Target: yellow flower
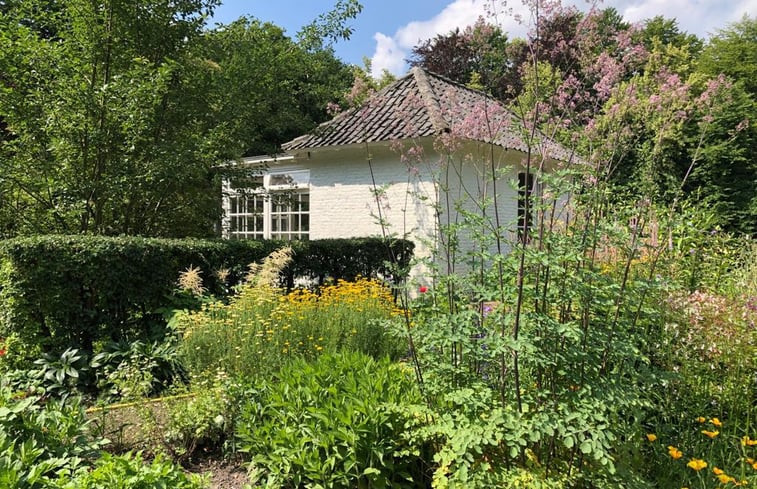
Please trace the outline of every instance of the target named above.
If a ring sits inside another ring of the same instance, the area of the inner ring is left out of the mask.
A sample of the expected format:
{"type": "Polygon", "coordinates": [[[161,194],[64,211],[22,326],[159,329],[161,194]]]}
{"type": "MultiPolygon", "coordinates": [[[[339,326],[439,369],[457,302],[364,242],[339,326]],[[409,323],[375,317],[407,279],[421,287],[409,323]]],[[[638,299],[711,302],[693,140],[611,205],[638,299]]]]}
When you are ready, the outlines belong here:
{"type": "Polygon", "coordinates": [[[707,467],[707,463],[703,460],[699,459],[691,459],[687,464],[687,466],[697,472],[707,467]]]}
{"type": "Polygon", "coordinates": [[[668,446],[669,455],[674,459],[679,459],[682,457],[682,453],[680,450],[673,446],[668,446]]]}
{"type": "Polygon", "coordinates": [[[749,436],[746,436],[742,437],[741,442],[742,446],[752,446],[757,445],[757,440],[751,440],[749,436]]]}
{"type": "Polygon", "coordinates": [[[719,435],[719,431],[714,431],[702,430],[702,433],[712,439],[719,435]]]}
{"type": "Polygon", "coordinates": [[[646,435],[646,439],[647,438],[649,442],[653,442],[657,440],[657,436],[655,434],[651,433],[650,433],[646,435]]]}
{"type": "Polygon", "coordinates": [[[696,420],[700,423],[704,423],[706,420],[706,418],[701,416],[699,416],[696,420]]]}
{"type": "Polygon", "coordinates": [[[735,482],[735,480],[733,477],[729,476],[726,474],[721,474],[716,477],[720,480],[721,484],[726,484],[730,482],[735,482]]]}
{"type": "Polygon", "coordinates": [[[724,474],[724,471],[717,467],[714,467],[713,470],[713,472],[715,475],[719,475],[724,474]]]}
{"type": "Polygon", "coordinates": [[[712,424],[718,427],[721,427],[722,425],[721,421],[718,418],[714,417],[716,418],[712,418],[710,421],[712,424]]]}

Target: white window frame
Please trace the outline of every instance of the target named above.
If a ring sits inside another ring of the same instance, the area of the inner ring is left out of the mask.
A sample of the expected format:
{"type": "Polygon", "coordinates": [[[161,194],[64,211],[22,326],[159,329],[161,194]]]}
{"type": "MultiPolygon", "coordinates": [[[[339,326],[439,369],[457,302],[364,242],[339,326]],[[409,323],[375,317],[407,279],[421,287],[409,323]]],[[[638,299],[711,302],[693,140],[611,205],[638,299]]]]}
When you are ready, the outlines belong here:
{"type": "Polygon", "coordinates": [[[261,170],[263,187],[239,189],[232,188],[230,178],[223,177],[223,200],[224,216],[222,224],[223,236],[228,239],[280,239],[284,240],[301,239],[308,240],[310,235],[310,170],[290,167],[261,170]],[[296,207],[281,208],[277,206],[277,197],[285,196],[294,200],[296,207]],[[247,211],[250,200],[262,203],[262,215],[256,215],[247,211]],[[237,199],[237,206],[241,202],[247,202],[243,211],[231,212],[233,200],[245,196],[249,199],[237,199]],[[243,230],[232,230],[233,220],[245,222],[243,230]],[[251,230],[246,224],[251,221],[256,224],[260,223],[262,218],[262,232],[254,226],[251,230]],[[288,223],[286,230],[278,229],[283,221],[288,223]],[[292,230],[293,219],[297,222],[297,230],[292,230]],[[279,183],[284,175],[288,183],[279,183]]]}

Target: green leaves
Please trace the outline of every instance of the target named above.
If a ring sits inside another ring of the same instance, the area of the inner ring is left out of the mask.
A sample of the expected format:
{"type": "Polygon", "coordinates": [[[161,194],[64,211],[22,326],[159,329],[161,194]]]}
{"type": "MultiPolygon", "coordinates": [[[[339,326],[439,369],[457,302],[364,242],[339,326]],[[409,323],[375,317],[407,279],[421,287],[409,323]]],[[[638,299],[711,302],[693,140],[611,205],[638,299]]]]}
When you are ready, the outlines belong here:
{"type": "MultiPolygon", "coordinates": [[[[121,234],[176,237],[213,235],[221,213],[218,173],[213,169],[220,164],[249,154],[276,153],[280,144],[308,130],[326,118],[326,102],[340,99],[352,80],[350,70],[328,50],[304,48],[285,36],[281,28],[245,18],[216,30],[204,30],[206,18],[218,4],[218,0],[118,0],[51,2],[44,0],[24,0],[0,11],[0,72],[4,73],[0,83],[0,237],[57,232],[117,235],[121,234]]],[[[347,35],[341,25],[360,11],[356,1],[344,2],[316,35],[347,35]]]]}
{"type": "Polygon", "coordinates": [[[411,378],[400,366],[384,361],[377,362],[364,355],[347,353],[339,355],[324,355],[311,364],[299,360],[282,370],[277,383],[262,382],[252,401],[243,410],[237,431],[241,451],[253,454],[253,465],[264,472],[258,474],[262,482],[330,488],[351,487],[418,487],[410,481],[410,474],[420,469],[420,461],[411,454],[413,448],[404,435],[404,429],[415,421],[410,413],[402,408],[420,400],[411,378]]]}

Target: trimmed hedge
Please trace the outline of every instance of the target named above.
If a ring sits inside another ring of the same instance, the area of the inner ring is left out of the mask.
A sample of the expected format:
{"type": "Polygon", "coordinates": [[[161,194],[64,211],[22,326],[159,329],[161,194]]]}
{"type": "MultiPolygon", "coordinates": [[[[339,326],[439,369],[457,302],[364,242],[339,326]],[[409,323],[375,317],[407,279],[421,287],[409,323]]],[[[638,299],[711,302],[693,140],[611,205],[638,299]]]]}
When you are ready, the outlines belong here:
{"type": "MultiPolygon", "coordinates": [[[[93,342],[104,339],[133,339],[146,333],[151,327],[165,325],[159,310],[171,304],[179,273],[191,266],[200,266],[205,287],[214,295],[223,295],[245,275],[249,263],[260,260],[274,250],[288,244],[277,241],[244,241],[187,239],[175,240],[152,238],[50,235],[0,241],[0,338],[16,332],[28,345],[38,344],[47,350],[75,347],[91,350],[93,342]],[[229,283],[221,284],[214,273],[223,267],[230,270],[229,283]]],[[[352,280],[357,275],[371,277],[380,275],[394,279],[386,264],[391,258],[386,242],[377,238],[291,242],[295,252],[294,263],[281,279],[291,286],[294,276],[322,279],[327,276],[352,280]]],[[[413,243],[399,239],[390,243],[400,268],[405,271],[412,255],[413,243]]]]}

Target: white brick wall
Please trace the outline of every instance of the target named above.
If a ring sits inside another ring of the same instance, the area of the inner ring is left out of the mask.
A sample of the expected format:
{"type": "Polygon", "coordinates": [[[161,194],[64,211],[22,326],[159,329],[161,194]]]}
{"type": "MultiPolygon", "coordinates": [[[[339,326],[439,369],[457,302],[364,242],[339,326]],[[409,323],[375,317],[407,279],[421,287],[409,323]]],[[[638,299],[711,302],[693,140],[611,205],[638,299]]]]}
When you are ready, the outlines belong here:
{"type": "MultiPolygon", "coordinates": [[[[379,220],[379,209],[374,192],[374,187],[365,147],[355,147],[338,150],[324,150],[312,153],[307,165],[311,172],[311,239],[381,236],[382,230],[379,220]]],[[[386,232],[399,236],[407,236],[416,243],[415,257],[430,257],[428,241],[433,239],[436,233],[435,210],[436,192],[429,172],[422,169],[418,175],[409,171],[407,165],[400,161],[400,157],[385,146],[370,147],[372,168],[376,186],[381,190],[380,204],[381,216],[387,224],[386,232]]],[[[304,166],[306,161],[300,159],[304,166]]]]}
{"type": "MultiPolygon", "coordinates": [[[[493,155],[498,179],[496,187],[500,227],[506,230],[502,233],[503,251],[507,251],[515,238],[515,227],[517,220],[517,192],[510,181],[517,180],[518,169],[524,156],[521,152],[496,150],[492,156],[488,145],[472,143],[466,145],[451,160],[447,174],[442,173],[439,155],[434,152],[431,140],[425,144],[423,162],[413,164],[416,171],[409,171],[406,163],[384,143],[370,144],[369,148],[375,185],[382,190],[381,215],[388,224],[386,231],[397,236],[406,236],[416,243],[415,256],[421,258],[430,257],[437,246],[437,202],[441,223],[454,222],[461,218],[461,210],[481,212],[474,202],[492,198],[494,190],[491,180],[491,160],[493,155]],[[434,180],[448,186],[449,191],[437,195],[438,190],[434,180]]],[[[293,158],[279,164],[269,164],[271,169],[310,169],[310,239],[382,236],[382,231],[366,149],[362,144],[340,148],[326,148],[298,154],[293,158]]],[[[461,248],[468,249],[474,245],[469,233],[460,235],[461,248]]],[[[493,207],[489,205],[486,210],[487,218],[492,224],[495,220],[493,207]]],[[[414,270],[414,276],[421,278],[426,271],[422,268],[414,270]]],[[[462,271],[461,261],[455,269],[462,271]]]]}

